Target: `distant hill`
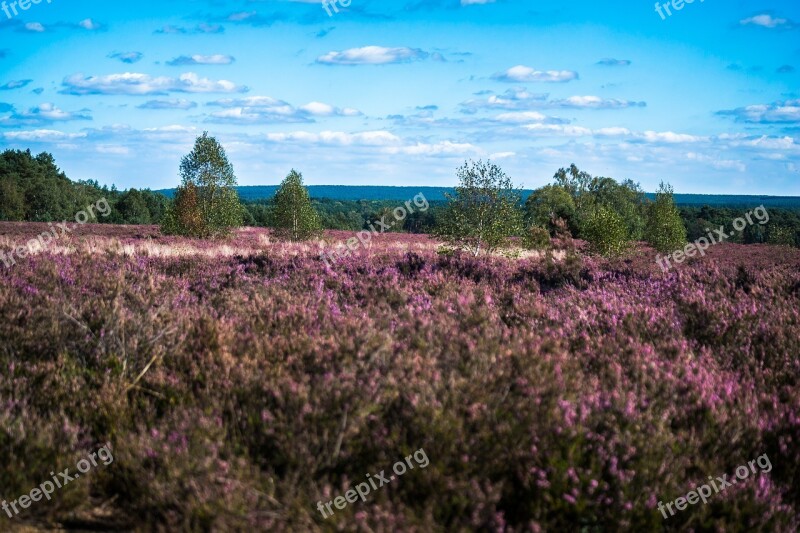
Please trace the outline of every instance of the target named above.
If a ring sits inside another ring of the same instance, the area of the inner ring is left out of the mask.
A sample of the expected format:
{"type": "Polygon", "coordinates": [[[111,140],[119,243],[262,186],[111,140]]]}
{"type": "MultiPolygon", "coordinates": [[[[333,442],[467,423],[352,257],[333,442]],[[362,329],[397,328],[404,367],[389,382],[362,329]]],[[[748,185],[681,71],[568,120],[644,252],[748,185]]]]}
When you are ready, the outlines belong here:
{"type": "MultiPolygon", "coordinates": [[[[441,201],[446,200],[444,193],[453,192],[453,188],[445,187],[370,186],[316,185],[312,185],[307,187],[312,198],[322,199],[359,201],[359,200],[407,201],[422,191],[428,201],[441,201]]],[[[721,207],[755,207],[763,204],[766,207],[779,207],[793,209],[800,209],[800,197],[782,196],[736,195],[675,194],[677,204],[683,206],[700,206],[705,205],[721,207]]],[[[237,188],[241,199],[248,201],[272,198],[277,190],[277,184],[268,186],[241,186],[237,188]]],[[[174,193],[174,188],[157,191],[171,198],[174,193]]],[[[526,189],[523,193],[523,199],[527,198],[532,191],[526,189]]],[[[648,197],[653,198],[655,194],[648,194],[648,197]]]]}

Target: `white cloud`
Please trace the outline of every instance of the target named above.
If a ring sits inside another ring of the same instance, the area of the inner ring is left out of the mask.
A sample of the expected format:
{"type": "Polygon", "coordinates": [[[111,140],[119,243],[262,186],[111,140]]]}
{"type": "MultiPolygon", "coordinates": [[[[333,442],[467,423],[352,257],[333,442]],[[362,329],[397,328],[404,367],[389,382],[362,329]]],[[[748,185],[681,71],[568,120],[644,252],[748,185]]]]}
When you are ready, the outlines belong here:
{"type": "Polygon", "coordinates": [[[173,109],[188,110],[197,107],[197,103],[184,99],[176,99],[152,100],[138,106],[139,109],[150,109],[154,110],[173,109]]]}
{"type": "Polygon", "coordinates": [[[449,141],[434,143],[417,143],[413,145],[398,147],[383,148],[382,152],[390,154],[423,155],[427,156],[442,155],[457,155],[475,153],[480,153],[483,151],[471,144],[467,143],[457,143],[449,141]]]}
{"type": "Polygon", "coordinates": [[[506,82],[567,82],[578,79],[578,73],[570,70],[555,70],[541,71],[522,65],[518,65],[508,69],[504,72],[493,75],[493,79],[506,82]]]}
{"type": "Polygon", "coordinates": [[[202,65],[229,65],[235,62],[235,58],[229,55],[222,54],[206,55],[195,54],[190,56],[179,56],[167,62],[168,65],[173,66],[202,65]]]}
{"type": "Polygon", "coordinates": [[[788,19],[775,17],[769,14],[760,14],[755,16],[743,19],[740,22],[741,25],[752,25],[770,29],[779,28],[790,28],[794,26],[794,23],[788,19]]]}
{"type": "Polygon", "coordinates": [[[93,118],[88,114],[88,110],[82,110],[78,112],[67,112],[62,110],[51,103],[43,103],[26,111],[14,112],[5,117],[0,117],[0,127],[6,127],[29,126],[38,126],[50,124],[57,122],[62,122],[78,120],[90,120],[93,118]]]}
{"type": "Polygon", "coordinates": [[[768,104],[764,104],[752,105],[732,110],[725,110],[717,113],[724,116],[733,116],[739,122],[763,124],[800,124],[800,99],[768,104]]]}
{"type": "Polygon", "coordinates": [[[196,73],[188,73],[182,74],[177,78],[163,76],[159,77],[152,77],[148,74],[128,72],[103,76],[90,76],[86,77],[82,74],[76,74],[67,77],[63,80],[61,93],[75,95],[105,94],[110,95],[153,95],[166,94],[170,92],[197,93],[239,93],[248,91],[247,87],[242,86],[226,80],[213,80],[206,78],[200,78],[196,73]]]}
{"type": "Polygon", "coordinates": [[[35,130],[0,133],[5,140],[10,141],[37,142],[53,142],[83,138],[87,137],[85,133],[65,133],[60,131],[44,129],[38,129],[35,130]]]}
{"type": "Polygon", "coordinates": [[[708,140],[707,138],[684,134],[675,133],[670,131],[665,132],[645,131],[641,136],[642,139],[648,142],[655,143],[667,143],[671,144],[682,143],[693,143],[700,142],[704,140],[708,140]]]}
{"type": "Polygon", "coordinates": [[[206,122],[217,122],[247,124],[293,122],[314,122],[314,117],[327,117],[340,116],[347,117],[360,116],[361,112],[352,108],[339,108],[320,102],[311,102],[297,108],[284,101],[265,96],[253,96],[244,98],[232,99],[223,99],[212,102],[206,105],[224,108],[223,110],[212,113],[206,118],[206,122]]]}
{"type": "Polygon", "coordinates": [[[734,170],[738,172],[746,172],[747,168],[743,161],[735,160],[730,160],[714,158],[706,155],[694,152],[688,152],[686,155],[686,159],[708,164],[714,168],[721,170],[734,170]]]}
{"type": "Polygon", "coordinates": [[[464,113],[474,113],[480,109],[494,109],[499,108],[513,110],[554,108],[590,109],[622,109],[634,107],[646,107],[646,102],[604,98],[597,96],[572,96],[561,99],[549,99],[549,94],[539,94],[531,93],[523,88],[510,89],[499,95],[492,94],[485,98],[477,99],[471,99],[460,104],[464,113]]]}
{"type": "Polygon", "coordinates": [[[316,59],[317,63],[329,65],[378,65],[409,62],[428,58],[429,54],[419,49],[414,49],[406,47],[389,48],[378,46],[367,46],[359,48],[353,48],[341,51],[332,51],[316,59]]]}
{"type": "Polygon", "coordinates": [[[528,111],[526,112],[518,112],[504,113],[496,116],[494,119],[500,122],[513,123],[529,123],[534,122],[543,123],[548,121],[551,117],[538,112],[528,111]]]}
{"type": "Polygon", "coordinates": [[[84,29],[91,31],[101,29],[102,25],[93,21],[90,17],[79,22],[78,26],[84,29]]]}
{"type": "Polygon", "coordinates": [[[529,124],[522,127],[535,134],[548,135],[556,134],[562,136],[575,137],[592,136],[592,130],[584,127],[569,125],[545,124],[529,124]]]}

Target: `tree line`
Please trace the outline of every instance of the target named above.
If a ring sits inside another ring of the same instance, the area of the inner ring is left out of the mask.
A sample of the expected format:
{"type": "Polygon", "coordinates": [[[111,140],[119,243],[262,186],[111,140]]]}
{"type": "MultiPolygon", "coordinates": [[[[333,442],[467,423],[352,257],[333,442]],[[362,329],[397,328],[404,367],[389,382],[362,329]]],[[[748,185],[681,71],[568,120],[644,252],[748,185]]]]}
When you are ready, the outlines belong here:
{"type": "Polygon", "coordinates": [[[159,224],[169,204],[169,199],[160,194],[147,190],[130,189],[126,191],[119,191],[114,187],[101,186],[95,181],[72,181],[58,168],[52,155],[45,152],[33,156],[29,150],[6,150],[0,154],[0,221],[55,222],[74,219],[76,213],[105,197],[112,209],[109,217],[103,217],[102,222],[116,224],[159,224]]]}
{"type": "MultiPolygon", "coordinates": [[[[573,165],[556,171],[552,183],[536,190],[523,202],[520,190],[498,165],[490,162],[468,161],[455,172],[460,183],[444,202],[432,202],[428,211],[414,213],[391,231],[434,234],[451,245],[479,254],[514,245],[537,249],[549,247],[552,239],[582,238],[603,255],[623,255],[636,241],[645,241],[663,253],[674,250],[708,233],[706,228],[726,225],[742,214],[733,207],[676,207],[671,186],[662,183],[653,201],[648,199],[637,182],[592,176],[573,165]]],[[[72,218],[77,211],[103,197],[109,201],[113,214],[102,222],[121,224],[160,224],[163,233],[209,238],[222,237],[241,225],[272,227],[280,237],[296,241],[320,236],[322,229],[363,230],[371,220],[379,220],[397,206],[391,201],[348,201],[310,198],[299,172],[292,170],[272,198],[242,203],[236,193],[236,176],[222,145],[206,133],[197,138],[193,149],[180,163],[181,183],[172,199],[146,189],[121,191],[90,181],[71,182],[58,168],[48,152],[33,156],[30,151],[8,150],[0,154],[0,220],[50,222],[72,218]]],[[[800,211],[772,208],[768,226],[750,225],[743,234],[731,239],[735,242],[800,246],[800,211]]]]}

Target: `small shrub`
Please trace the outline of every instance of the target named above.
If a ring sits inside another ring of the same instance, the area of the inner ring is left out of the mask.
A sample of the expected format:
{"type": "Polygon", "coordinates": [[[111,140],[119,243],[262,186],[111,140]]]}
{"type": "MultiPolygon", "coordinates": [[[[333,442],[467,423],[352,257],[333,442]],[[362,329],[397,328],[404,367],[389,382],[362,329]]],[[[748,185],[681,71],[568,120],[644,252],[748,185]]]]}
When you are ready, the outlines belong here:
{"type": "Polygon", "coordinates": [[[522,239],[524,245],[527,249],[534,250],[545,250],[551,247],[550,233],[547,229],[535,225],[528,228],[522,239]]]}
{"type": "Polygon", "coordinates": [[[426,262],[424,258],[413,252],[408,252],[401,261],[396,264],[398,269],[405,277],[415,277],[424,269],[426,262]]]}

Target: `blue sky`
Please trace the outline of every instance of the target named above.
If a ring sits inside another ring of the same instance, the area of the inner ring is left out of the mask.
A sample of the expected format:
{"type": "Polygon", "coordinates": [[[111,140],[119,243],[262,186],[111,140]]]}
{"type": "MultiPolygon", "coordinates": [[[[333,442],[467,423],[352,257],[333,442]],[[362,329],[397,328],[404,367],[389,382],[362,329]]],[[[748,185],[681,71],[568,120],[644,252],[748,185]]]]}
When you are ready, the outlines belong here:
{"type": "Polygon", "coordinates": [[[530,0],[354,0],[328,15],[320,0],[186,0],[123,2],[42,0],[37,4],[0,4],[0,147],[52,152],[68,177],[116,184],[118,188],[176,186],[179,158],[190,150],[195,137],[207,130],[224,144],[242,185],[276,184],[294,167],[304,173],[306,184],[455,185],[454,169],[466,159],[490,158],[499,164],[521,185],[531,189],[549,182],[556,169],[574,163],[593,174],[637,181],[652,192],[663,179],[684,193],[800,195],[800,4],[794,0],[742,1],[700,0],[658,13],[652,0],[546,2],[530,0]]]}

